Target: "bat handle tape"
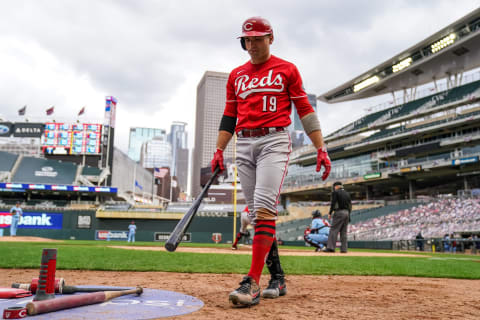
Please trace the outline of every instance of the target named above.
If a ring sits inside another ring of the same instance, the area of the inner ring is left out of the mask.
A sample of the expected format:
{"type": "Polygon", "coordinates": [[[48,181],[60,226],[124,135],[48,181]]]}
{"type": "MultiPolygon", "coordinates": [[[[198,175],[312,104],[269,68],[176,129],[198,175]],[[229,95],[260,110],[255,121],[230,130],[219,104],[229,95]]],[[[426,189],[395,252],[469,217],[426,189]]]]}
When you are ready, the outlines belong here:
{"type": "Polygon", "coordinates": [[[3,310],[3,319],[18,319],[25,318],[27,315],[27,308],[25,307],[9,307],[3,310]]]}

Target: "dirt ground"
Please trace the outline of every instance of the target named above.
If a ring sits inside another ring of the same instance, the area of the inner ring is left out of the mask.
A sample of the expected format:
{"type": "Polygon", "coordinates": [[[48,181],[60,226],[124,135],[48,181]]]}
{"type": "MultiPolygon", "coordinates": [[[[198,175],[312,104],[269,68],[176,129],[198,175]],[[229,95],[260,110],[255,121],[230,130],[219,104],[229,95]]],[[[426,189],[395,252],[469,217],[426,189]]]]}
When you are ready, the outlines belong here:
{"type": "MultiPolygon", "coordinates": [[[[192,314],[176,317],[175,319],[298,319],[474,319],[480,319],[480,280],[465,280],[401,277],[345,276],[287,276],[288,295],[274,300],[261,300],[259,305],[249,308],[232,308],[228,301],[228,293],[237,287],[242,275],[196,274],[153,272],[113,272],[66,270],[57,270],[56,277],[64,277],[68,285],[139,286],[147,288],[176,291],[196,297],[204,302],[205,306],[192,314]]],[[[38,276],[39,269],[2,269],[0,273],[0,286],[7,287],[14,282],[27,282],[38,276]]],[[[266,287],[269,276],[262,276],[261,287],[266,287]]],[[[233,254],[244,254],[249,248],[243,248],[233,254]]]]}

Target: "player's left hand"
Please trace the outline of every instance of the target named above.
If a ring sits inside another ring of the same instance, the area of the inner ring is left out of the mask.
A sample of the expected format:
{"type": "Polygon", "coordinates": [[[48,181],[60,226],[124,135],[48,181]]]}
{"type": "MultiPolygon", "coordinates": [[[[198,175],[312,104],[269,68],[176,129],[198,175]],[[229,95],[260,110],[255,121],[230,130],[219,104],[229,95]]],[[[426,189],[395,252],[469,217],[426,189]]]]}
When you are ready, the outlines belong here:
{"type": "Polygon", "coordinates": [[[320,171],[322,165],[323,165],[325,169],[323,174],[322,176],[322,180],[326,180],[331,170],[331,161],[328,155],[326,148],[319,148],[317,152],[317,163],[316,172],[320,171]]]}

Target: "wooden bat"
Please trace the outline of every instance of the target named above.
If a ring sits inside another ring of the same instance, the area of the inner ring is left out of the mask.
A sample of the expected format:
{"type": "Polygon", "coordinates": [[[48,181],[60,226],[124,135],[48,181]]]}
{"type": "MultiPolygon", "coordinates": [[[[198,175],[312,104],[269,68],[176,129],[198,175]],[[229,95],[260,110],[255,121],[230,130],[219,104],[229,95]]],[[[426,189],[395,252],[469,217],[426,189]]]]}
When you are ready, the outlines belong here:
{"type": "Polygon", "coordinates": [[[165,245],[166,250],[171,252],[175,251],[177,247],[182,240],[183,236],[185,233],[198,210],[198,209],[210,186],[220,171],[219,165],[217,167],[209,180],[195,201],[192,206],[188,211],[177,224],[175,228],[171,234],[165,245]]]}
{"type": "MultiPolygon", "coordinates": [[[[131,288],[107,287],[79,287],[75,286],[65,285],[63,278],[56,279],[55,286],[55,293],[66,294],[70,294],[78,292],[89,292],[110,291],[119,291],[128,290],[131,288]],[[58,282],[57,280],[62,280],[58,282]]],[[[31,284],[17,283],[12,283],[12,288],[18,288],[26,290],[32,293],[36,293],[38,285],[38,278],[33,279],[31,284]]]]}
{"type": "Polygon", "coordinates": [[[102,287],[104,288],[98,287],[80,287],[74,286],[64,285],[60,293],[65,294],[72,294],[78,292],[89,292],[110,291],[125,291],[130,289],[128,288],[108,287],[102,287]]]}
{"type": "Polygon", "coordinates": [[[142,287],[138,287],[135,289],[120,291],[107,291],[90,293],[68,296],[46,300],[29,302],[26,306],[28,315],[33,315],[46,313],[54,311],[78,307],[92,304],[101,303],[117,297],[129,294],[135,294],[140,295],[143,291],[142,287]]]}

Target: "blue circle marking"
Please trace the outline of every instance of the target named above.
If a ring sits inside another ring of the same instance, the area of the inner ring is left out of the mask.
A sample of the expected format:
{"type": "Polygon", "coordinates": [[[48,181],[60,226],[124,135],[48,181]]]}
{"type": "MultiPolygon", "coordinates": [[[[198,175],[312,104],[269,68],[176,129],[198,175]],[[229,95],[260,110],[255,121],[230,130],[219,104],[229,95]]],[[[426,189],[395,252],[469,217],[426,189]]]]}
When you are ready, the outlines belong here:
{"type": "MultiPolygon", "coordinates": [[[[144,288],[143,293],[139,296],[132,294],[123,296],[98,304],[83,306],[75,308],[56,311],[48,313],[32,316],[28,316],[28,319],[49,320],[59,320],[63,319],[76,320],[93,320],[97,319],[102,320],[144,320],[188,314],[201,309],[204,305],[203,301],[191,296],[171,291],[144,288]]],[[[9,307],[20,306],[24,306],[33,299],[33,296],[25,298],[17,299],[0,299],[0,308],[5,309],[9,307]]],[[[67,295],[56,295],[58,297],[67,295]]],[[[88,287],[86,286],[77,286],[80,287],[88,287]]],[[[103,288],[99,285],[98,288],[103,288]]]]}

